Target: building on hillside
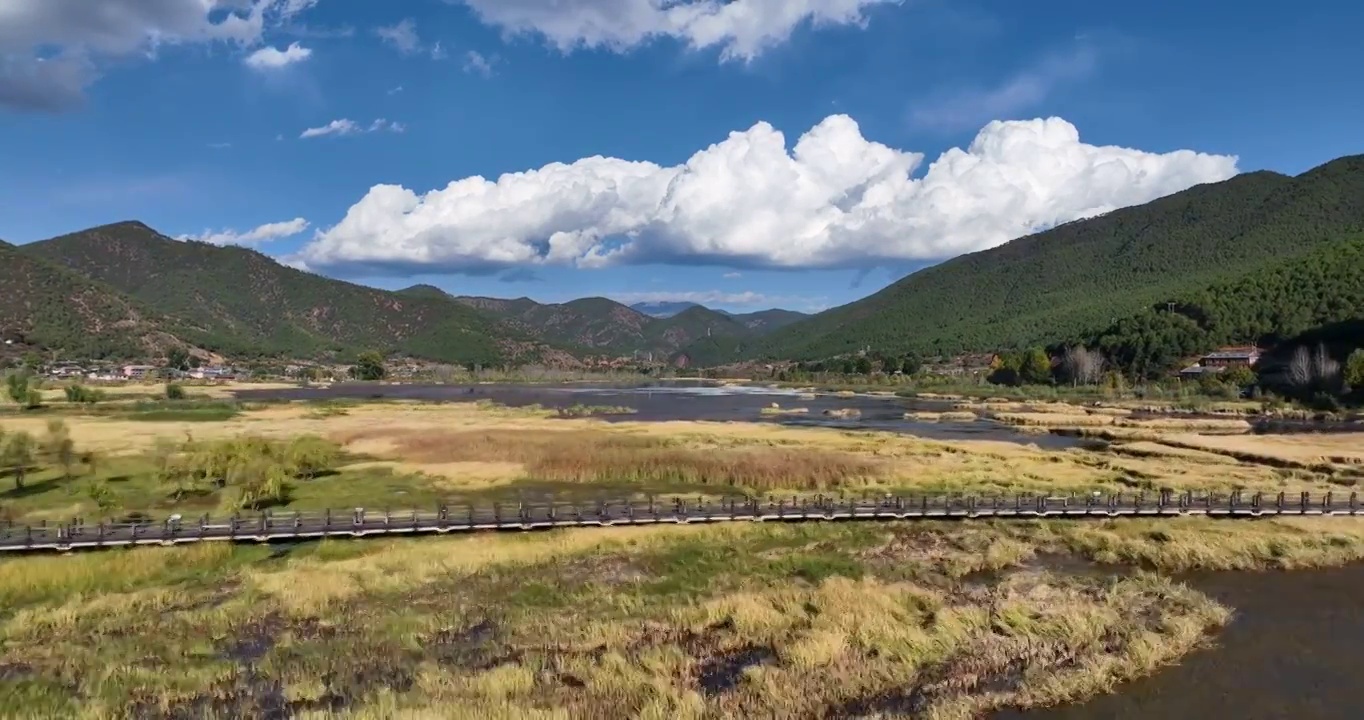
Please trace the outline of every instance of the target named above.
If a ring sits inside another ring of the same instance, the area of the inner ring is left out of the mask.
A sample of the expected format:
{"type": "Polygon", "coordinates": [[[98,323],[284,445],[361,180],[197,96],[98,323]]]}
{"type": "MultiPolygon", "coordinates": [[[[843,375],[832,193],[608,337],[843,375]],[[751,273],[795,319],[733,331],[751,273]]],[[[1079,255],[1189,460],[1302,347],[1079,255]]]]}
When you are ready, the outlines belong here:
{"type": "Polygon", "coordinates": [[[1258,361],[1260,354],[1258,347],[1250,346],[1246,347],[1231,347],[1221,348],[1204,356],[1200,361],[1200,365],[1204,367],[1219,367],[1223,368],[1239,366],[1251,367],[1258,361]]]}
{"type": "Polygon", "coordinates": [[[1262,354],[1257,346],[1232,346],[1220,348],[1199,358],[1196,362],[1182,369],[1179,373],[1180,378],[1197,378],[1206,375],[1220,373],[1231,367],[1253,367],[1262,354]]]}
{"type": "Polygon", "coordinates": [[[122,377],[130,379],[134,379],[141,378],[155,371],[157,367],[150,365],[124,365],[121,369],[122,377]]]}

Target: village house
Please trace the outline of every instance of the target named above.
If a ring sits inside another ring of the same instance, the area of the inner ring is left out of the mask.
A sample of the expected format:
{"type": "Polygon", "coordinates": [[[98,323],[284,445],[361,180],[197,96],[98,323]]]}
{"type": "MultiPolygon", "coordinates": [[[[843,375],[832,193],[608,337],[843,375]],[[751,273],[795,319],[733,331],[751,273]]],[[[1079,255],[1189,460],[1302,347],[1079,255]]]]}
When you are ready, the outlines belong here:
{"type": "Polygon", "coordinates": [[[1180,378],[1196,378],[1207,375],[1220,373],[1231,367],[1253,367],[1260,357],[1261,351],[1257,346],[1231,346],[1221,348],[1203,356],[1194,363],[1186,367],[1179,372],[1180,378]]]}
{"type": "Polygon", "coordinates": [[[122,377],[129,379],[137,379],[145,377],[148,374],[154,372],[157,368],[151,365],[124,365],[121,369],[122,377]]]}

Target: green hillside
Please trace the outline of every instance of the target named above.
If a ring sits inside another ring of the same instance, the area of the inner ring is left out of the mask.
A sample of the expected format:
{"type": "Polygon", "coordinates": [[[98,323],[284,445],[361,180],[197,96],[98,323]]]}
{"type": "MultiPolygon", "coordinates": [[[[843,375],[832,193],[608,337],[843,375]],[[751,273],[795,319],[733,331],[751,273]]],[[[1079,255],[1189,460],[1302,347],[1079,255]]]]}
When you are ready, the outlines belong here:
{"type": "Polygon", "coordinates": [[[264,254],[248,249],[173,240],[136,221],[95,228],[23,246],[22,253],[56,263],[92,280],[109,285],[162,314],[179,319],[184,324],[177,335],[198,346],[236,356],[276,355],[299,356],[352,352],[372,346],[452,362],[496,362],[508,354],[511,347],[525,343],[522,334],[500,326],[488,315],[448,299],[406,296],[318,276],[281,265],[264,254]]]}
{"type": "Polygon", "coordinates": [[[0,241],[0,342],[9,341],[7,348],[52,350],[65,357],[124,358],[141,356],[157,346],[175,342],[165,331],[175,329],[153,311],[112,288],[25,253],[15,246],[0,241]]]}
{"type": "Polygon", "coordinates": [[[771,309],[741,314],[726,313],[732,318],[744,325],[756,334],[766,334],[809,317],[808,314],[782,309],[771,309]]]}
{"type": "Polygon", "coordinates": [[[1323,244],[1364,228],[1364,155],[1338,159],[1294,178],[1267,172],[1248,173],[1220,183],[1203,185],[1142,205],[1071,223],[916,272],[868,298],[819,314],[776,331],[753,347],[749,356],[812,360],[852,352],[867,346],[890,353],[952,354],[1045,344],[1091,332],[1153,304],[1250,273],[1267,264],[1301,255],[1323,244]]]}
{"type": "MultiPolygon", "coordinates": [[[[480,297],[458,297],[458,301],[494,314],[523,331],[560,347],[571,348],[582,354],[621,356],[649,353],[657,359],[671,357],[684,350],[696,362],[704,356],[706,364],[733,356],[736,345],[729,340],[754,338],[766,331],[805,316],[790,311],[772,310],[740,315],[731,315],[699,306],[692,306],[670,317],[657,318],[610,299],[599,297],[582,298],[563,303],[543,304],[524,298],[509,300],[480,297]]],[[[423,292],[417,288],[409,288],[406,292],[423,292]]]]}
{"type": "MultiPolygon", "coordinates": [[[[1317,247],[1295,258],[1273,262],[1233,280],[1220,282],[1199,290],[1168,297],[1150,309],[1125,318],[1085,341],[1101,351],[1120,367],[1136,375],[1156,376],[1184,359],[1222,345],[1258,343],[1266,347],[1297,342],[1293,338],[1310,335],[1327,326],[1345,327],[1364,320],[1364,232],[1317,247]]],[[[1342,340],[1334,337],[1332,344],[1342,344],[1342,340]]],[[[1364,345],[1364,336],[1355,345],[1364,345]]]]}

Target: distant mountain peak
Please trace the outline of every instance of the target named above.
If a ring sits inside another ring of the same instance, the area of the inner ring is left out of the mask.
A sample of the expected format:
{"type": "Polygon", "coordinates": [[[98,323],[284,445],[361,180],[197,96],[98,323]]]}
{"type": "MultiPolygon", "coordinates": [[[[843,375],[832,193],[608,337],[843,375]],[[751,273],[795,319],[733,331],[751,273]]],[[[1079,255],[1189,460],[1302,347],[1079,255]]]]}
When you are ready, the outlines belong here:
{"type": "Polygon", "coordinates": [[[424,284],[417,284],[395,291],[397,294],[410,296],[425,297],[432,297],[446,299],[454,299],[451,294],[435,286],[422,283],[424,284]]]}

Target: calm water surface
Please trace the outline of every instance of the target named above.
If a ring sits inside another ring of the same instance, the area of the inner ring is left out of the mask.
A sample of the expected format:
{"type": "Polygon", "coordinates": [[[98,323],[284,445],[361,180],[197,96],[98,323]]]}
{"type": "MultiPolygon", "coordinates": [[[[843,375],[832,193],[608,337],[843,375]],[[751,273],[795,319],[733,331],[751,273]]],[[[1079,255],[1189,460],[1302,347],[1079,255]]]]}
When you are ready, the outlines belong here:
{"type": "Polygon", "coordinates": [[[674,383],[625,388],[584,384],[562,385],[470,385],[354,384],[325,387],[238,391],[238,399],[397,399],[453,402],[487,400],[514,407],[539,405],[550,408],[565,408],[575,405],[621,406],[633,408],[635,413],[596,416],[608,422],[711,421],[768,422],[791,426],[829,427],[850,430],[889,431],[942,440],[975,439],[999,440],[1050,448],[1074,447],[1084,442],[1078,438],[1020,432],[993,421],[953,422],[924,422],[903,419],[906,411],[941,411],[950,409],[950,403],[875,396],[840,397],[829,395],[809,396],[790,389],[743,386],[723,386],[688,383],[674,383]],[[775,403],[786,409],[805,408],[810,412],[799,415],[764,415],[761,411],[775,403]],[[832,418],[822,413],[856,408],[861,416],[854,418],[832,418]]]}
{"type": "Polygon", "coordinates": [[[1364,665],[1364,564],[1340,568],[1284,572],[1224,572],[1187,575],[1179,579],[1234,609],[1234,620],[1218,637],[1214,648],[1188,656],[1178,665],[1122,687],[1119,692],[1077,705],[1026,713],[1014,711],[995,713],[995,720],[1352,720],[1364,718],[1360,672],[1364,665]]]}

